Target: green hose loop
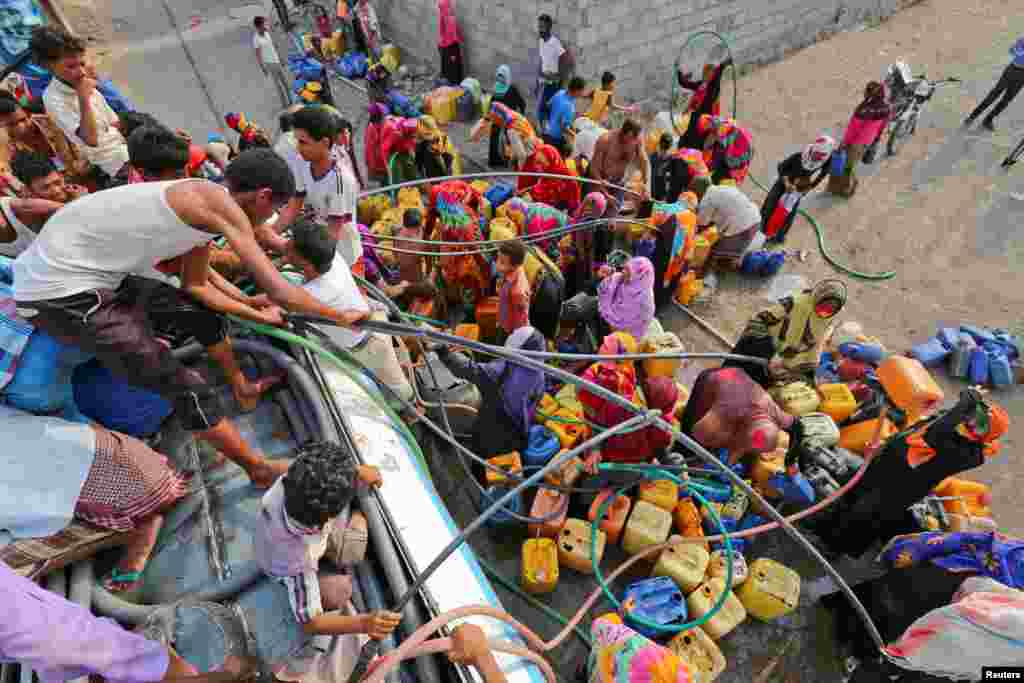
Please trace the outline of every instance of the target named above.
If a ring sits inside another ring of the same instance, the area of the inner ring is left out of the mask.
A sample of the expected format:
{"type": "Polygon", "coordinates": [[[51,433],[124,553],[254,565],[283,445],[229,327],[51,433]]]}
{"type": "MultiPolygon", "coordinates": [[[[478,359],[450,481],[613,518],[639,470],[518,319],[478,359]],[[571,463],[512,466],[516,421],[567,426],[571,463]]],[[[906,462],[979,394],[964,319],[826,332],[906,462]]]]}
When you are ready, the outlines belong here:
{"type": "MultiPolygon", "coordinates": [[[[694,489],[689,492],[709,513],[713,521],[723,536],[727,570],[724,590],[707,614],[693,621],[679,625],[667,626],[653,622],[637,616],[630,616],[629,620],[655,632],[666,635],[673,635],[692,628],[701,626],[709,621],[721,610],[732,588],[734,553],[730,535],[718,514],[706,499],[694,489]]],[[[599,507],[595,519],[591,524],[591,564],[597,581],[606,597],[617,609],[621,609],[621,603],[611,591],[600,569],[599,562],[594,550],[597,545],[597,532],[600,524],[614,500],[636,484],[630,484],[621,488],[613,495],[607,497],[599,507]]],[[[681,486],[687,483],[665,470],[654,470],[660,478],[670,479],[681,486]]],[[[621,469],[617,464],[602,464],[600,468],[613,471],[621,469]]],[[[621,468],[622,471],[636,471],[631,468],[621,468]]]]}
{"type": "MultiPolygon", "coordinates": [[[[560,613],[524,591],[514,582],[504,576],[494,567],[486,562],[479,554],[475,554],[477,561],[485,572],[507,590],[511,592],[528,604],[562,625],[567,625],[571,622],[560,613]]],[[[579,637],[589,649],[592,645],[591,640],[580,626],[574,626],[573,630],[574,634],[579,637]]]]}
{"type": "MultiPolygon", "coordinates": [[[[887,271],[879,273],[865,273],[842,264],[835,259],[826,246],[823,230],[819,223],[808,213],[803,209],[798,209],[798,214],[808,221],[815,232],[819,250],[826,262],[839,271],[854,278],[871,281],[885,281],[896,277],[895,271],[887,271]]],[[[732,58],[732,49],[728,40],[718,32],[711,30],[702,30],[689,35],[681,48],[674,63],[674,70],[671,78],[670,101],[669,105],[670,123],[675,127],[675,101],[677,81],[676,77],[682,52],[689,46],[694,39],[706,35],[714,36],[725,48],[732,58]]],[[[738,117],[738,80],[735,65],[730,68],[733,84],[732,113],[734,118],[738,117]]],[[[750,172],[751,181],[764,192],[770,191],[750,172]]]]}
{"type": "Polygon", "coordinates": [[[415,437],[408,426],[387,402],[375,387],[366,387],[359,381],[360,373],[354,370],[348,363],[318,344],[304,337],[291,332],[267,325],[246,320],[229,314],[229,319],[255,332],[303,347],[326,359],[364,389],[370,397],[390,418],[394,424],[398,426],[400,432],[424,468],[425,472],[429,477],[429,468],[425,457],[415,437]]]}

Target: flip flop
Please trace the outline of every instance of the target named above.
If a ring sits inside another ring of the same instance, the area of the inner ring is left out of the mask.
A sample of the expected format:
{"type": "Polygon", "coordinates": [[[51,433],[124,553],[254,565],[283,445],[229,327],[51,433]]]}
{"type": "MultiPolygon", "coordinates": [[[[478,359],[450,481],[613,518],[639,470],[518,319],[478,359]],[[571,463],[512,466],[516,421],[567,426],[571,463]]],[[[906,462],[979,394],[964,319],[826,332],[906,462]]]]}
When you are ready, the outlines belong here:
{"type": "Polygon", "coordinates": [[[100,585],[111,593],[125,593],[138,588],[137,584],[141,582],[144,571],[122,572],[116,567],[113,567],[108,574],[101,579],[100,585]],[[118,585],[125,586],[118,589],[118,585]]]}

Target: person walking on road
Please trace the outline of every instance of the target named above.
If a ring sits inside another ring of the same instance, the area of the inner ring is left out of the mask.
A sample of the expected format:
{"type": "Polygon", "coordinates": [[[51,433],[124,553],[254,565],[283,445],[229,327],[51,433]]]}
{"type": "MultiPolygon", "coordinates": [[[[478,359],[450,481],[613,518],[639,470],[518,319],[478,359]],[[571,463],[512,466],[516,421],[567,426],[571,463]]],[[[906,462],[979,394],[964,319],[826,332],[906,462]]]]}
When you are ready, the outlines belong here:
{"type": "Polygon", "coordinates": [[[994,121],[1006,108],[1024,87],[1024,36],[1021,36],[1009,50],[1013,59],[1003,72],[998,82],[981,103],[975,108],[964,122],[965,127],[970,125],[1001,96],[999,101],[982,122],[982,126],[989,131],[995,131],[994,121]]]}
{"type": "Polygon", "coordinates": [[[254,19],[255,32],[253,36],[252,44],[259,64],[265,76],[269,77],[277,89],[282,99],[284,107],[288,107],[292,102],[291,92],[292,88],[291,80],[282,64],[272,37],[267,28],[266,17],[259,16],[254,19]]]}

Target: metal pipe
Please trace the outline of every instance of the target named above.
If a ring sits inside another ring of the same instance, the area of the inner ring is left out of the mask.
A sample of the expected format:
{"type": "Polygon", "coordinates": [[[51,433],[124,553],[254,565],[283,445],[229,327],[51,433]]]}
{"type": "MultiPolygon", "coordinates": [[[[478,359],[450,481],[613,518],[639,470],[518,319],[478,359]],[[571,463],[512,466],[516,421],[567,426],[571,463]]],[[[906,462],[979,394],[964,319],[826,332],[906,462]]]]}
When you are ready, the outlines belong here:
{"type": "MultiPolygon", "coordinates": [[[[869,634],[880,650],[884,647],[884,642],[865,607],[840,574],[816,548],[796,528],[741,477],[689,436],[674,427],[658,415],[652,415],[653,423],[671,434],[688,448],[714,467],[718,469],[752,500],[760,504],[775,522],[825,569],[854,607],[864,622],[869,634]]],[[[504,348],[489,346],[432,330],[404,325],[367,320],[360,323],[360,327],[392,335],[429,337],[447,344],[454,344],[500,356],[524,366],[550,374],[564,382],[570,382],[636,414],[642,414],[642,410],[627,399],[601,386],[555,367],[549,366],[504,348]]],[[[508,500],[500,499],[498,503],[505,504],[508,500]]]]}
{"type": "Polygon", "coordinates": [[[649,228],[652,226],[649,222],[628,218],[611,217],[592,219],[533,234],[522,238],[518,237],[500,240],[446,241],[401,237],[373,236],[375,240],[391,240],[422,244],[426,244],[442,246],[471,246],[493,244],[500,244],[510,242],[547,239],[573,232],[594,229],[608,223],[617,223],[633,225],[638,225],[649,228]]]}
{"type": "Polygon", "coordinates": [[[636,196],[643,196],[628,188],[607,182],[567,175],[543,173],[512,171],[490,171],[479,173],[443,176],[431,178],[413,180],[364,191],[358,194],[359,198],[380,194],[389,193],[402,188],[452,181],[467,181],[497,177],[528,177],[567,180],[586,184],[599,185],[604,188],[624,192],[636,196]]]}

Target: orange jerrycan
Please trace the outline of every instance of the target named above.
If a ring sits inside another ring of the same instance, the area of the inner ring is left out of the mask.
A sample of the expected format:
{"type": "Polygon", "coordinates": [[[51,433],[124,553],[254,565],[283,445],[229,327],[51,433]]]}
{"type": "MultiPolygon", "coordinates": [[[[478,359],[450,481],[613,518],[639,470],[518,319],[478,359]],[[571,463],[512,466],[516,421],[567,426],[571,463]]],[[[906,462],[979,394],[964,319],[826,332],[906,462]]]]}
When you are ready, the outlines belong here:
{"type": "Polygon", "coordinates": [[[521,583],[525,591],[534,594],[550,593],[555,589],[559,576],[558,551],[555,541],[549,538],[536,538],[525,541],[522,548],[521,565],[521,583]]]}
{"type": "MultiPolygon", "coordinates": [[[[678,336],[671,332],[664,332],[647,338],[640,349],[644,353],[658,353],[683,352],[683,346],[678,336]]],[[[652,358],[643,360],[643,366],[647,377],[656,377],[661,376],[673,378],[682,362],[681,358],[652,358]]]]}
{"type": "MultiPolygon", "coordinates": [[[[840,432],[839,446],[854,453],[863,454],[874,437],[878,422],[877,418],[844,427],[840,432]]],[[[896,433],[896,426],[885,417],[880,437],[882,441],[896,433]]]]}
{"type": "Polygon", "coordinates": [[[836,424],[840,424],[854,413],[858,404],[849,387],[842,383],[818,385],[818,391],[821,396],[820,412],[830,416],[836,424]]]}
{"type": "MultiPolygon", "coordinates": [[[[545,475],[545,481],[552,485],[564,487],[572,487],[584,471],[584,464],[582,460],[579,456],[573,456],[566,461],[560,466],[549,472],[545,475]]],[[[564,450],[559,452],[555,457],[560,457],[564,450]]]]}
{"type": "MultiPolygon", "coordinates": [[[[516,451],[487,459],[487,462],[500,468],[505,472],[516,475],[521,474],[523,468],[519,452],[516,451]]],[[[488,468],[485,471],[485,478],[488,486],[508,481],[508,476],[488,468]]]]}
{"type": "Polygon", "coordinates": [[[930,373],[918,360],[901,356],[889,356],[879,366],[876,374],[886,393],[896,406],[906,412],[908,425],[933,412],[939,407],[944,399],[944,394],[930,373]]]}
{"type": "Polygon", "coordinates": [[[678,487],[676,483],[669,480],[646,480],[640,486],[638,500],[647,502],[671,513],[674,511],[679,499],[678,487]]]}
{"type": "Polygon", "coordinates": [[[544,518],[558,510],[562,510],[561,514],[542,523],[532,523],[528,525],[530,535],[557,538],[565,522],[568,511],[568,495],[552,489],[544,488],[538,488],[529,515],[534,518],[544,518]]]}
{"type": "MultiPolygon", "coordinates": [[[[607,509],[598,527],[605,532],[609,543],[617,544],[632,505],[631,498],[619,494],[607,509]]],[[[596,520],[599,509],[610,496],[614,494],[614,490],[609,488],[601,491],[592,504],[588,513],[588,519],[592,523],[596,520]]]]}
{"type": "Polygon", "coordinates": [[[988,518],[992,516],[990,508],[991,500],[990,488],[982,483],[953,477],[949,477],[941,482],[933,491],[936,496],[949,499],[942,501],[946,511],[953,514],[988,518]]]}
{"type": "Polygon", "coordinates": [[[475,312],[476,323],[480,329],[480,336],[483,341],[490,341],[496,338],[499,303],[498,297],[493,296],[484,298],[476,305],[475,312]]]}
{"type": "Polygon", "coordinates": [[[788,614],[796,609],[799,603],[801,580],[798,573],[773,560],[766,558],[760,558],[749,564],[748,579],[737,589],[736,594],[750,615],[762,621],[769,621],[788,614]]]}

